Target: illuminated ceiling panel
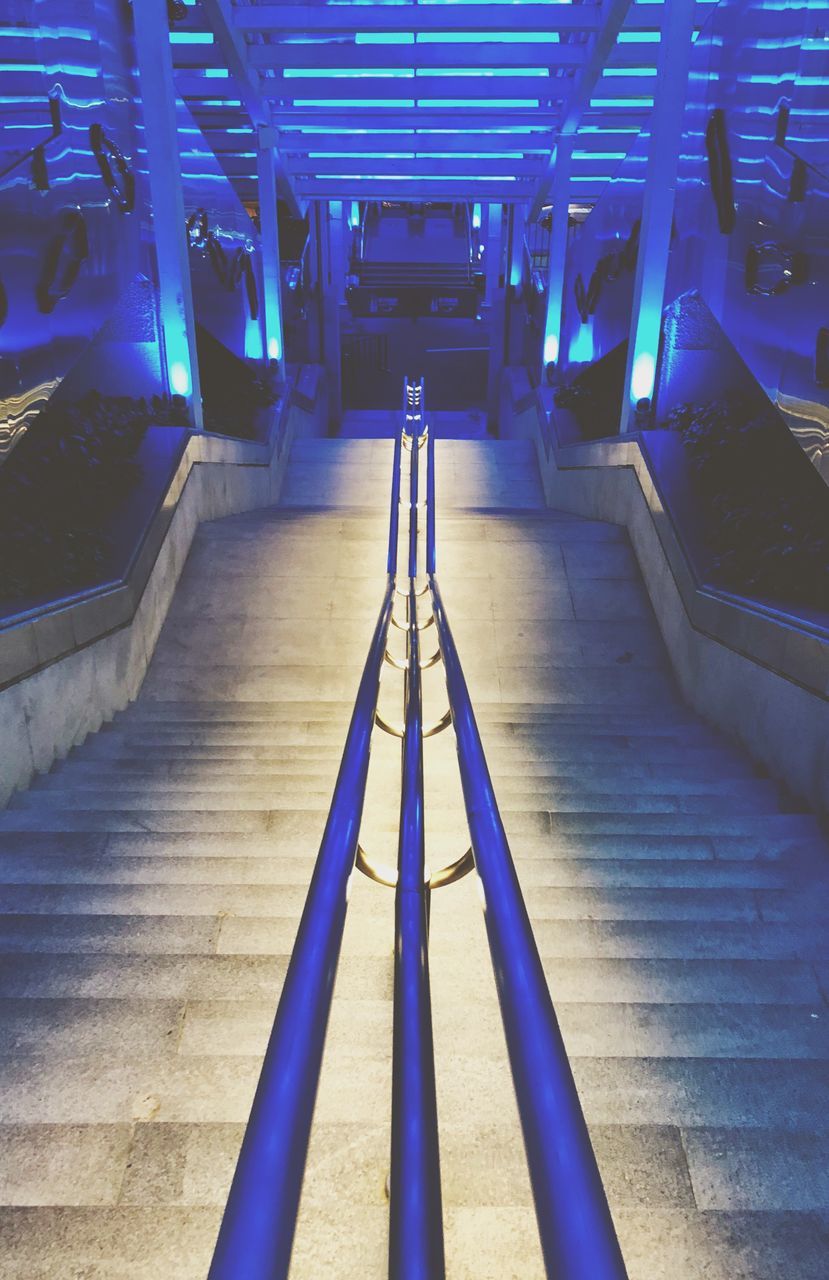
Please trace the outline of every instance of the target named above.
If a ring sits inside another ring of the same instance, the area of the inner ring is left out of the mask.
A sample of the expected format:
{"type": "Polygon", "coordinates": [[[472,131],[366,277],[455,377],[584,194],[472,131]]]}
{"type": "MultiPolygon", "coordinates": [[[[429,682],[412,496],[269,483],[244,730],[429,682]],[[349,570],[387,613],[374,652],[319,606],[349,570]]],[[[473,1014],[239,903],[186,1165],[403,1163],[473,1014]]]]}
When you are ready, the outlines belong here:
{"type": "MultiPolygon", "coordinates": [[[[650,113],[663,0],[606,0],[602,3],[489,3],[485,0],[361,2],[311,0],[305,4],[188,0],[188,16],[173,36],[179,88],[243,198],[255,198],[255,158],[241,131],[249,130],[244,110],[230,105],[244,98],[223,60],[221,42],[213,37],[208,9],[220,4],[244,46],[247,66],[275,126],[284,169],[300,199],[375,197],[384,182],[396,199],[466,199],[472,188],[476,199],[530,200],[537,188],[566,112],[577,109],[583,122],[573,167],[580,202],[596,200],[650,113]],[[593,54],[615,18],[615,30],[606,57],[593,54]]],[[[698,24],[704,23],[712,5],[700,0],[698,24]]]]}

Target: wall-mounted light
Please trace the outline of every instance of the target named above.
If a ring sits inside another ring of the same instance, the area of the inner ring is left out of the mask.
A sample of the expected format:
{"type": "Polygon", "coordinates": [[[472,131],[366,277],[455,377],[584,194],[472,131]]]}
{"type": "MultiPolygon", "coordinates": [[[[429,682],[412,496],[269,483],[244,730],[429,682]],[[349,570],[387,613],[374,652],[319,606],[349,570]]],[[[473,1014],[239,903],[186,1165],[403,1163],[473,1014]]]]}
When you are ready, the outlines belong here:
{"type": "Polygon", "coordinates": [[[648,352],[642,352],[636,358],[633,365],[631,380],[631,398],[636,405],[643,400],[650,401],[654,388],[656,363],[653,355],[648,352]]]}
{"type": "Polygon", "coordinates": [[[559,349],[560,344],[558,335],[554,333],[550,333],[545,338],[543,355],[545,366],[558,361],[559,349]]]}
{"type": "Polygon", "coordinates": [[[169,373],[170,387],[174,394],[182,396],[187,396],[191,389],[190,377],[189,372],[185,364],[179,361],[175,361],[170,366],[169,373]]]}

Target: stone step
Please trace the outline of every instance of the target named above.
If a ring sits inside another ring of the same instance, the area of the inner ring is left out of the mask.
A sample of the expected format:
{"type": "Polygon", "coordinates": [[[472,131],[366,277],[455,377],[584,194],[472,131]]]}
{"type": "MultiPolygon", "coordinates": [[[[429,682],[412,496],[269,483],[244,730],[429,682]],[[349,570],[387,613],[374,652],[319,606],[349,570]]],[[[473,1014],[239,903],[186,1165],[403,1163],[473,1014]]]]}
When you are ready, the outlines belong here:
{"type": "MultiPolygon", "coordinates": [[[[142,832],[256,834],[303,835],[316,840],[321,833],[324,810],[263,809],[258,811],[219,809],[209,811],[168,809],[156,811],[120,809],[100,810],[88,809],[64,810],[44,805],[36,809],[10,808],[0,813],[0,832],[142,832]]],[[[821,834],[812,815],[772,813],[755,818],[751,814],[658,812],[652,813],[622,812],[617,809],[602,813],[508,810],[508,830],[513,836],[526,832],[529,836],[554,831],[562,834],[656,836],[731,836],[754,840],[759,850],[767,837],[787,838],[794,847],[812,847],[821,834]]],[[[434,823],[430,829],[437,836],[457,837],[456,826],[445,832],[434,823]]],[[[395,828],[380,823],[377,828],[393,836],[395,828]]]]}
{"type": "MultiPolygon", "coordinates": [[[[340,759],[345,739],[345,728],[341,736],[320,742],[311,731],[297,725],[296,741],[291,743],[249,744],[234,742],[208,745],[186,741],[148,742],[127,741],[122,735],[96,736],[74,750],[71,757],[73,761],[108,761],[139,764],[148,759],[187,762],[214,760],[236,765],[245,761],[261,762],[312,759],[340,759]]],[[[549,767],[561,761],[569,765],[602,764],[615,769],[617,764],[698,766],[716,774],[721,764],[727,768],[734,763],[734,757],[727,751],[712,747],[696,748],[664,743],[657,747],[610,740],[597,745],[533,744],[522,743],[484,742],[487,760],[492,771],[527,766],[549,767]]]]}
{"type": "MultiPolygon", "coordinates": [[[[307,892],[306,883],[196,883],[113,883],[95,882],[44,884],[5,883],[0,904],[0,922],[7,916],[42,914],[49,921],[61,914],[143,916],[166,914],[170,916],[286,917],[299,918],[307,892]]],[[[709,889],[619,888],[570,888],[529,885],[526,891],[527,904],[539,932],[546,921],[584,921],[587,932],[594,921],[760,921],[758,898],[752,889],[724,888],[709,889]]],[[[379,891],[372,895],[378,913],[391,912],[391,895],[387,903],[379,891]]]]}
{"type": "MultiPolygon", "coordinates": [[[[292,779],[289,785],[246,787],[199,789],[189,786],[148,786],[138,789],[116,786],[102,789],[51,786],[18,794],[9,801],[9,811],[23,809],[41,812],[47,807],[67,810],[108,811],[115,805],[120,811],[267,811],[285,808],[328,809],[331,803],[333,778],[325,784],[292,779]]],[[[498,785],[497,794],[501,811],[543,809],[553,813],[636,813],[659,814],[682,813],[777,814],[778,806],[774,790],[761,784],[736,785],[731,793],[717,789],[683,789],[659,790],[619,788],[589,790],[569,785],[540,784],[535,786],[498,785]]],[[[456,782],[428,787],[428,802],[439,805],[455,797],[459,786],[456,782]]],[[[400,784],[393,776],[389,781],[394,795],[400,784]]]]}
{"type": "MultiPolygon", "coordinates": [[[[175,845],[166,842],[155,856],[113,850],[91,855],[69,853],[62,842],[51,851],[4,852],[0,843],[0,884],[160,884],[307,885],[317,850],[308,846],[304,854],[276,852],[270,844],[259,853],[229,848],[218,854],[206,848],[193,856],[180,856],[175,845]]],[[[791,875],[772,862],[656,858],[642,859],[578,859],[571,857],[522,857],[519,847],[514,856],[525,894],[529,897],[536,887],[609,889],[616,888],[720,890],[745,889],[761,893],[757,903],[762,911],[769,891],[783,890],[791,875]]]]}
{"type": "MultiPolygon", "coordinates": [[[[189,745],[287,745],[305,741],[310,737],[326,744],[341,740],[348,718],[325,718],[267,722],[149,722],[145,725],[126,723],[123,728],[109,728],[101,732],[101,741],[108,744],[125,743],[149,746],[180,742],[189,745]]],[[[490,729],[489,738],[502,749],[528,747],[534,750],[546,746],[628,746],[634,743],[636,749],[650,750],[666,745],[723,749],[722,740],[702,726],[692,730],[674,726],[568,725],[560,726],[502,725],[490,729]]]]}
{"type": "MultiPolygon", "coordinates": [[[[330,701],[238,701],[231,704],[224,702],[159,700],[148,703],[139,700],[117,715],[116,723],[161,722],[221,722],[229,720],[249,723],[303,719],[320,720],[326,718],[326,713],[350,715],[354,700],[330,701]]],[[[480,724],[550,724],[647,726],[698,727],[702,722],[682,705],[670,709],[620,711],[604,706],[502,702],[497,704],[482,703],[476,710],[476,718],[480,724]]],[[[404,647],[401,643],[398,656],[403,657],[404,647]]]]}
{"type": "MultiPolygon", "coordinates": [[[[780,1128],[788,1132],[829,1135],[829,1077],[824,1060],[748,1058],[633,1058],[573,1057],[573,1072],[588,1124],[780,1128]]],[[[121,1061],[101,1060],[98,1055],[58,1060],[20,1058],[6,1063],[0,1082],[0,1123],[47,1124],[127,1123],[151,1119],[166,1123],[194,1123],[208,1113],[214,1123],[245,1123],[260,1069],[254,1056],[184,1058],[143,1054],[121,1061]],[[38,1090],[24,1087],[33,1065],[38,1067],[38,1090]]],[[[321,1079],[315,1114],[321,1123],[335,1123],[345,1114],[361,1123],[374,1123],[378,1097],[389,1097],[391,1065],[386,1057],[367,1057],[363,1072],[352,1071],[321,1079]]],[[[445,1063],[440,1087],[445,1111],[466,1111],[472,1098],[479,1113],[494,1115],[514,1105],[511,1080],[493,1073],[491,1059],[460,1055],[445,1063]]]]}
{"type": "MultiPolygon", "coordinates": [[[[745,764],[735,762],[730,768],[721,762],[718,766],[622,763],[603,768],[598,765],[562,761],[548,763],[505,763],[491,770],[499,790],[518,787],[529,779],[587,789],[670,790],[675,786],[690,791],[728,792],[733,784],[739,792],[742,783],[758,783],[745,764]]],[[[186,786],[203,780],[213,782],[227,779],[226,762],[206,760],[184,764],[150,758],[114,761],[106,773],[107,785],[129,788],[137,785],[186,786]]],[[[288,778],[306,781],[318,776],[333,777],[339,764],[340,755],[332,750],[327,758],[300,760],[271,761],[265,766],[255,761],[241,760],[233,764],[234,787],[245,788],[283,782],[288,778]]],[[[87,760],[73,754],[48,774],[40,775],[31,786],[34,790],[65,786],[85,788],[101,785],[102,763],[87,760]]],[[[399,762],[393,760],[385,772],[399,777],[399,762]]],[[[376,756],[372,761],[372,772],[380,767],[376,756]]],[[[774,785],[763,781],[765,788],[774,785]]]]}

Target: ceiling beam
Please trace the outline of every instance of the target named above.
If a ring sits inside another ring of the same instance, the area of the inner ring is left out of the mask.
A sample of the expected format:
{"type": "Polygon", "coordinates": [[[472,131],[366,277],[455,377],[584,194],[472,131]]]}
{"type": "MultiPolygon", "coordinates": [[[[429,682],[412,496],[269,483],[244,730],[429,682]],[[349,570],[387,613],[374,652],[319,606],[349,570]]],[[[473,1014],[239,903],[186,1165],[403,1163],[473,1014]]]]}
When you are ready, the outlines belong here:
{"type": "MultiPolygon", "coordinates": [[[[518,100],[530,106],[538,102],[565,102],[569,97],[573,81],[569,78],[549,76],[532,77],[441,76],[427,74],[409,77],[368,76],[356,78],[327,77],[307,79],[286,78],[282,76],[262,78],[262,92],[272,102],[292,103],[298,100],[364,100],[370,109],[373,101],[470,99],[480,102],[488,100],[518,100]]],[[[455,102],[446,110],[454,110],[455,102]]]]}
{"type": "Polygon", "coordinates": [[[291,128],[318,128],[333,136],[372,136],[358,133],[360,129],[384,130],[403,129],[441,129],[452,135],[470,129],[498,130],[495,135],[512,147],[516,146],[514,127],[556,128],[560,112],[542,108],[490,110],[478,107],[443,109],[383,109],[379,114],[377,107],[368,104],[364,107],[343,109],[338,107],[316,108],[277,107],[274,111],[275,123],[280,133],[291,128]]]}
{"type": "Polygon", "coordinates": [[[388,5],[317,5],[307,4],[261,4],[234,8],[237,29],[248,32],[289,32],[305,34],[344,31],[398,31],[409,32],[466,30],[485,31],[547,30],[558,31],[593,31],[599,27],[595,6],[551,3],[463,5],[422,5],[411,3],[388,5]]]}
{"type": "Polygon", "coordinates": [[[250,64],[261,69],[297,68],[370,70],[392,68],[441,68],[454,66],[467,68],[580,67],[584,62],[585,46],[576,44],[521,44],[479,43],[392,45],[349,43],[290,43],[249,45],[250,64]]]}
{"type": "MultiPolygon", "coordinates": [[[[231,0],[202,0],[202,9],[238,95],[244,104],[253,124],[259,127],[270,128],[272,121],[269,107],[262,95],[259,75],[249,64],[247,54],[247,44],[234,24],[231,0]]],[[[278,187],[293,213],[300,215],[299,203],[286,167],[279,154],[275,151],[276,172],[278,187]]],[[[225,97],[230,95],[204,93],[204,97],[225,97]]],[[[217,84],[222,82],[215,80],[207,84],[217,84]]]]}
{"type": "Polygon", "coordinates": [[[357,178],[374,173],[398,177],[439,177],[444,178],[469,177],[504,178],[517,177],[534,178],[538,176],[543,162],[540,158],[496,160],[479,158],[467,159],[448,156],[437,158],[416,157],[412,158],[390,157],[363,160],[344,158],[322,159],[298,159],[292,168],[296,181],[337,176],[357,178]]]}
{"type": "MultiPolygon", "coordinates": [[[[458,131],[432,135],[421,131],[407,134],[381,133],[370,135],[326,135],[289,132],[280,132],[280,147],[287,158],[313,151],[335,152],[344,156],[372,152],[410,152],[414,150],[445,154],[471,152],[520,152],[524,154],[548,154],[551,144],[552,134],[546,131],[531,135],[513,135],[471,134],[458,131]]],[[[232,135],[220,144],[228,150],[234,142],[238,148],[240,140],[232,135]]]]}
{"type": "Polygon", "coordinates": [[[329,199],[381,199],[393,201],[422,200],[432,199],[461,202],[472,200],[510,202],[525,201],[532,194],[534,179],[506,183],[498,179],[473,182],[443,179],[431,180],[420,178],[389,180],[380,176],[376,178],[333,179],[305,180],[298,183],[298,190],[303,197],[329,199]]]}
{"type": "MultiPolygon", "coordinates": [[[[616,45],[619,32],[628,14],[632,0],[603,0],[598,7],[602,25],[591,39],[588,56],[576,81],[561,123],[560,134],[568,137],[576,133],[583,114],[594,97],[618,97],[629,96],[621,88],[630,78],[610,78],[614,92],[599,93],[596,86],[602,79],[602,73],[616,45]]],[[[542,207],[552,188],[556,152],[552,152],[535,194],[529,216],[531,221],[537,219],[542,207]]],[[[637,96],[648,96],[640,88],[640,92],[637,96]]],[[[649,77],[644,83],[650,83],[649,77]]]]}

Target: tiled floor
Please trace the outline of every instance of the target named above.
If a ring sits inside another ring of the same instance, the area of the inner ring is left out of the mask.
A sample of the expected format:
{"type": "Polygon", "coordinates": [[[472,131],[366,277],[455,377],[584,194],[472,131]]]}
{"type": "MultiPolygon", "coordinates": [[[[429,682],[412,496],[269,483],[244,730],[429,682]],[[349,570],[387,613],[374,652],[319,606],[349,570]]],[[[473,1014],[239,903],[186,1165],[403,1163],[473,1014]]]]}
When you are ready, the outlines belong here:
{"type": "MultiPolygon", "coordinates": [[[[297,447],[280,509],[205,525],[198,535],[139,702],[0,814],[0,1031],[0,1278],[10,1280],[204,1280],[333,784],[348,716],[383,588],[390,442],[323,441],[297,447]]],[[[826,1280],[829,1251],[829,963],[826,848],[810,815],[783,811],[774,786],[679,702],[630,548],[620,529],[545,511],[532,456],[522,444],[439,443],[439,579],[476,707],[510,839],[632,1280],[826,1280]]],[[[431,957],[446,1242],[449,1280],[540,1280],[543,1270],[479,899],[471,877],[433,897],[431,957]]],[[[291,1280],[377,1280],[386,1273],[393,895],[359,876],[353,888],[297,1235],[291,1280]]],[[[434,865],[456,858],[467,843],[453,741],[450,732],[426,743],[428,860],[434,865]]],[[[376,734],[362,841],[376,858],[394,862],[399,745],[376,734]]],[[[439,665],[425,674],[427,717],[446,707],[439,665]]],[[[400,676],[387,668],[380,705],[399,716],[400,676]]]]}

